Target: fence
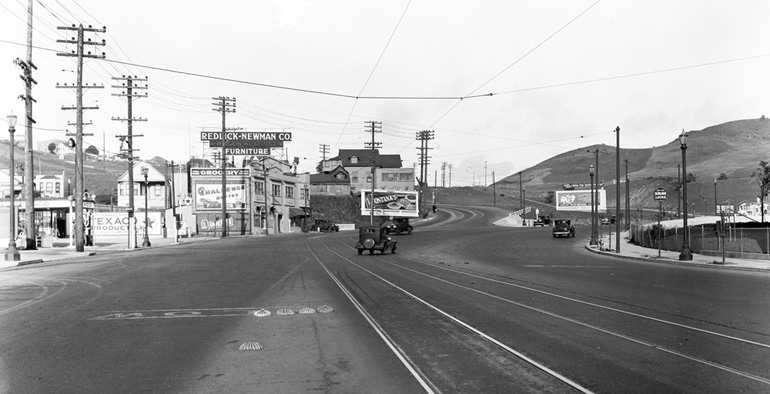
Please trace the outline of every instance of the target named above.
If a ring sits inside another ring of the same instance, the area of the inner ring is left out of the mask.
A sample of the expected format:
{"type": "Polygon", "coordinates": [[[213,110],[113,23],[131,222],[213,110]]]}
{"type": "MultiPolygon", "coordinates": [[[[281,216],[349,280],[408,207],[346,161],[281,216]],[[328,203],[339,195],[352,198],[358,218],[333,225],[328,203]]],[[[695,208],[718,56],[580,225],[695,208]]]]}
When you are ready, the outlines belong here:
{"type": "MultiPolygon", "coordinates": [[[[689,245],[692,252],[707,254],[711,252],[720,251],[723,243],[725,252],[748,257],[752,255],[770,255],[770,228],[743,228],[731,226],[725,226],[724,238],[717,235],[717,223],[689,226],[689,245]]],[[[680,251],[683,243],[683,227],[666,227],[662,225],[658,228],[658,224],[632,224],[629,234],[632,242],[643,247],[672,251],[680,251]]]]}

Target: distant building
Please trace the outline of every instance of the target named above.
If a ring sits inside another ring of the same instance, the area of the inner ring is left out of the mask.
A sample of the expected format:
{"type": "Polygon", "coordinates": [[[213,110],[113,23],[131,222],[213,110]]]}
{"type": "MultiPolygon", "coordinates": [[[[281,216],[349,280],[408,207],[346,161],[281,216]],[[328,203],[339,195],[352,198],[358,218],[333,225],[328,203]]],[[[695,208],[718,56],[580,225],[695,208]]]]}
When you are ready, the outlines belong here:
{"type": "Polygon", "coordinates": [[[413,168],[402,168],[402,161],[399,154],[380,154],[378,150],[365,149],[353,150],[340,149],[337,156],[322,162],[319,168],[322,172],[311,176],[311,190],[323,194],[345,194],[344,181],[346,176],[348,180],[349,189],[347,193],[358,194],[362,189],[372,189],[372,165],[375,169],[374,188],[380,190],[415,190],[415,176],[413,168]]]}
{"type": "MultiPolygon", "coordinates": [[[[762,207],[759,198],[756,198],[756,201],[752,202],[744,200],[738,204],[737,209],[738,213],[747,216],[758,218],[762,216],[762,207]]],[[[768,216],[768,211],[770,208],[770,202],[767,200],[765,200],[764,205],[764,214],[768,216]]]]}

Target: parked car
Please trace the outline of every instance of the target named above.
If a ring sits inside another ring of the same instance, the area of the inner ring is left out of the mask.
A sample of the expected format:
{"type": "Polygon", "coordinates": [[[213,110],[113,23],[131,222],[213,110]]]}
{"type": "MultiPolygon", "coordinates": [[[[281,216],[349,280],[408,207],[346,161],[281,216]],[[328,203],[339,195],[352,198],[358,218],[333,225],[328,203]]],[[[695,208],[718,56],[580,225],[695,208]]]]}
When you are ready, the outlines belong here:
{"type": "Polygon", "coordinates": [[[378,250],[383,255],[390,247],[391,253],[395,254],[396,248],[396,241],[394,241],[389,237],[387,228],[383,226],[373,225],[364,225],[359,228],[359,239],[355,246],[360,256],[364,250],[368,250],[370,254],[374,254],[374,250],[378,250]]]}
{"type": "Polygon", "coordinates": [[[539,226],[543,227],[546,226],[550,226],[551,222],[551,220],[549,216],[539,216],[537,220],[533,223],[533,226],[539,226]]]}
{"type": "Polygon", "coordinates": [[[570,237],[575,237],[575,228],[571,223],[571,219],[553,219],[554,227],[552,233],[554,238],[559,237],[565,236],[570,237]]]}
{"type": "Polygon", "coordinates": [[[411,234],[413,230],[413,226],[409,224],[409,218],[392,218],[392,219],[383,223],[383,226],[387,228],[388,234],[401,234],[402,232],[406,232],[409,234],[411,234]]]}
{"type": "Polygon", "coordinates": [[[330,232],[334,231],[339,232],[339,226],[324,219],[317,219],[311,228],[311,231],[330,232]]]}
{"type": "Polygon", "coordinates": [[[601,219],[600,223],[603,225],[611,224],[610,223],[610,219],[607,217],[601,217],[601,219]]]}

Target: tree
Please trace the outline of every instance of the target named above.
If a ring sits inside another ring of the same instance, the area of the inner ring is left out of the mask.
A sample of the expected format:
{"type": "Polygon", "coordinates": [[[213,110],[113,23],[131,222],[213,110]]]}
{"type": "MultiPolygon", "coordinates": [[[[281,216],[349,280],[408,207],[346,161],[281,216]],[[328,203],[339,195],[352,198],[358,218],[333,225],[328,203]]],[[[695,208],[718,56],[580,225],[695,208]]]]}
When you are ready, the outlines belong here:
{"type": "Polygon", "coordinates": [[[96,156],[100,155],[99,154],[99,152],[97,148],[92,145],[87,148],[86,147],[85,153],[96,156]]]}
{"type": "Polygon", "coordinates": [[[55,143],[51,142],[47,147],[50,153],[55,154],[56,152],[56,147],[57,147],[55,143]]]}
{"type": "Polygon", "coordinates": [[[761,220],[764,224],[765,219],[764,214],[764,201],[770,189],[770,162],[763,160],[759,163],[756,172],[752,175],[756,177],[757,183],[760,188],[760,196],[759,194],[761,209],[761,220]]]}

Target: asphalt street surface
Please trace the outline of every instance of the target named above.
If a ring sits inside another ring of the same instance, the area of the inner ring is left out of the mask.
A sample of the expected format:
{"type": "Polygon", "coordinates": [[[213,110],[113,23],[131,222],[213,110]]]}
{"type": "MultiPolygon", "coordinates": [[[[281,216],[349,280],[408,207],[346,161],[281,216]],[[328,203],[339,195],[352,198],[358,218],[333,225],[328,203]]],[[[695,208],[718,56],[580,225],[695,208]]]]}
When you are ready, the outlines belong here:
{"type": "Polygon", "coordinates": [[[551,238],[550,228],[509,228],[490,225],[506,213],[492,208],[440,207],[435,218],[415,224],[414,234],[391,236],[398,244],[397,254],[356,254],[357,232],[298,234],[227,239],[16,267],[0,271],[0,393],[303,393],[538,393],[593,392],[600,393],[758,393],[770,391],[770,275],[762,272],[732,271],[641,262],[593,254],[584,249],[588,229],[577,227],[577,238],[551,238]]]}

